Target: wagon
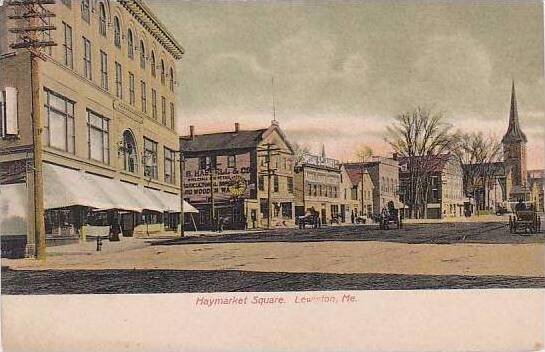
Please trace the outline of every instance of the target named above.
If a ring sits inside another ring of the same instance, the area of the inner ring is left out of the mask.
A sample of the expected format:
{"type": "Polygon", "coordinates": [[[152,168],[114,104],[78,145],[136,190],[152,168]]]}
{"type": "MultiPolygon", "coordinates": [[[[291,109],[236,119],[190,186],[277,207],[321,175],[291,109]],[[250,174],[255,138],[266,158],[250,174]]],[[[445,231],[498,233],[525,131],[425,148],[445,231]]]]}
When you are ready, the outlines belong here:
{"type": "Polygon", "coordinates": [[[541,225],[541,220],[536,211],[532,210],[517,210],[514,215],[509,216],[509,229],[511,233],[517,233],[518,231],[522,231],[532,233],[536,233],[540,231],[541,225]]]}
{"type": "Polygon", "coordinates": [[[388,230],[391,224],[395,225],[398,230],[402,227],[402,219],[399,210],[395,208],[393,202],[389,201],[388,204],[388,210],[382,212],[379,216],[379,228],[388,230]]]}

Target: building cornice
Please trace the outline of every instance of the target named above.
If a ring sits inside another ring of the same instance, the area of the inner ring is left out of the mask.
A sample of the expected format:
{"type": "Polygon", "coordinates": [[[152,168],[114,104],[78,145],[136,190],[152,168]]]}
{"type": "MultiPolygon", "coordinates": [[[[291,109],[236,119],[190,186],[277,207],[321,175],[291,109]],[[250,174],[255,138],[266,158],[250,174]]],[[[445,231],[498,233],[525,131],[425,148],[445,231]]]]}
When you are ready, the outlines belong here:
{"type": "Polygon", "coordinates": [[[139,21],[141,25],[145,27],[167,50],[177,60],[181,59],[185,51],[181,45],[159,20],[151,10],[144,2],[143,0],[119,0],[119,3],[126,9],[139,21]]]}

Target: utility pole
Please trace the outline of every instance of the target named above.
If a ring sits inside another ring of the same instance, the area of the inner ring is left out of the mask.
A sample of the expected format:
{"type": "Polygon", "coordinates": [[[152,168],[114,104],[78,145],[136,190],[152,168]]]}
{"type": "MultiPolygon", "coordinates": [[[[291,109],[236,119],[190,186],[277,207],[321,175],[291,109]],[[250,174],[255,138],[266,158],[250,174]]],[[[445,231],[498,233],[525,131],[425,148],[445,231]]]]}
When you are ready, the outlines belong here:
{"type": "Polygon", "coordinates": [[[210,190],[211,210],[211,224],[213,228],[216,224],[215,219],[215,211],[214,194],[214,190],[213,175],[214,169],[212,163],[212,159],[210,162],[209,172],[210,180],[209,178],[210,186],[210,190]]]}
{"type": "Polygon", "coordinates": [[[362,159],[361,168],[361,216],[365,215],[364,214],[364,171],[365,173],[364,164],[364,159],[362,159]]]}
{"type": "Polygon", "coordinates": [[[56,43],[50,40],[44,40],[44,35],[55,29],[55,26],[50,25],[50,18],[56,16],[43,6],[55,4],[56,0],[9,0],[6,4],[14,9],[14,14],[9,16],[8,19],[16,20],[17,26],[8,30],[16,35],[16,41],[10,44],[11,49],[28,49],[30,54],[31,74],[32,106],[31,116],[32,120],[33,144],[33,177],[34,213],[35,255],[37,259],[45,259],[46,251],[44,214],[43,179],[42,171],[43,167],[42,128],[42,115],[43,104],[42,100],[41,61],[46,59],[42,51],[46,47],[56,46],[56,43]]]}
{"type": "Polygon", "coordinates": [[[272,222],[272,197],[271,182],[272,176],[276,176],[276,169],[271,168],[271,160],[273,155],[280,155],[277,151],[281,150],[275,144],[267,143],[258,148],[258,153],[265,157],[265,161],[267,166],[266,172],[260,172],[261,175],[267,176],[268,180],[267,191],[267,206],[268,210],[267,223],[267,228],[270,229],[272,222]]]}
{"type": "Polygon", "coordinates": [[[180,224],[180,237],[184,237],[185,233],[184,229],[185,225],[184,201],[184,195],[185,191],[184,186],[185,159],[181,146],[180,147],[179,153],[179,157],[180,183],[180,220],[179,218],[180,224]]]}

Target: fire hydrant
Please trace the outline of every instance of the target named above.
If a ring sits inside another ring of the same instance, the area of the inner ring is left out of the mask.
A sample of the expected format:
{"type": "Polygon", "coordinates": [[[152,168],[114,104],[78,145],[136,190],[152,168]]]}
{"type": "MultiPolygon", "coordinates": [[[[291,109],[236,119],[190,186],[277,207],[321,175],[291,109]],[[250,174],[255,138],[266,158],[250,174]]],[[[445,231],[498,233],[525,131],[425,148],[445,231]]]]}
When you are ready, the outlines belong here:
{"type": "Polygon", "coordinates": [[[102,238],[99,234],[99,236],[97,236],[97,244],[96,251],[101,251],[102,243],[102,238]]]}

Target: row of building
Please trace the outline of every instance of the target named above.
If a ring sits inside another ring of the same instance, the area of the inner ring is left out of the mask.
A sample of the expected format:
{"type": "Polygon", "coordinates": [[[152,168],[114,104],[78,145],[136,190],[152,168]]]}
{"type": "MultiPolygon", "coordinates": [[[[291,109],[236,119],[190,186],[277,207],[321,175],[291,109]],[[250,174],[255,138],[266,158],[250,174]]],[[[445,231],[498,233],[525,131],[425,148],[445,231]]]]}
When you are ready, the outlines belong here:
{"type": "MultiPolygon", "coordinates": [[[[400,209],[405,209],[406,181],[406,160],[396,157],[374,157],[358,163],[342,163],[324,155],[298,155],[275,120],[268,128],[248,131],[236,124],[232,131],[199,135],[192,126],[188,135],[179,138],[175,88],[180,80],[175,68],[185,50],[142,0],[60,0],[52,4],[33,3],[22,6],[6,1],[0,8],[0,231],[3,243],[11,236],[25,243],[27,255],[35,253],[37,215],[34,190],[39,168],[43,178],[46,235],[50,243],[77,238],[118,221],[125,235],[178,229],[183,204],[187,229],[215,228],[220,218],[230,228],[294,227],[296,217],[314,212],[324,224],[333,220],[348,223],[361,216],[369,217],[378,213],[391,201],[400,209]],[[44,45],[39,66],[25,47],[29,39],[16,30],[42,26],[39,44],[44,45]],[[33,116],[39,110],[43,124],[36,126],[33,116]],[[40,153],[43,164],[36,165],[35,151],[40,153]],[[44,22],[28,23],[30,17],[44,22]]],[[[482,209],[520,195],[533,200],[543,208],[543,171],[526,171],[526,136],[520,131],[514,88],[508,132],[504,140],[505,157],[495,177],[473,194],[482,209]]],[[[462,167],[451,156],[429,156],[434,159],[426,217],[460,216],[467,201],[462,180],[462,167]]]]}
{"type": "Polygon", "coordinates": [[[238,122],[232,131],[208,134],[196,134],[194,128],[190,126],[190,135],[181,138],[180,148],[186,159],[184,179],[184,199],[195,206],[199,211],[197,226],[204,228],[214,227],[218,218],[229,219],[230,226],[237,228],[254,228],[270,226],[293,226],[296,218],[311,212],[318,213],[322,223],[337,222],[345,223],[354,222],[355,217],[371,217],[379,213],[392,201],[404,216],[437,219],[448,217],[465,216],[481,212],[493,213],[502,208],[506,208],[521,200],[532,203],[537,210],[543,211],[543,170],[527,170],[526,136],[520,128],[515,89],[513,83],[508,128],[502,140],[504,160],[484,165],[463,165],[458,157],[452,154],[430,155],[419,157],[372,157],[365,161],[344,163],[326,156],[324,147],[319,155],[304,153],[300,155],[294,150],[277,123],[273,121],[269,128],[249,131],[241,130],[238,122]],[[419,163],[426,175],[422,209],[416,214],[409,205],[412,184],[411,163],[419,163]],[[467,181],[464,177],[469,167],[487,170],[479,175],[472,190],[468,191],[467,181]]]}

